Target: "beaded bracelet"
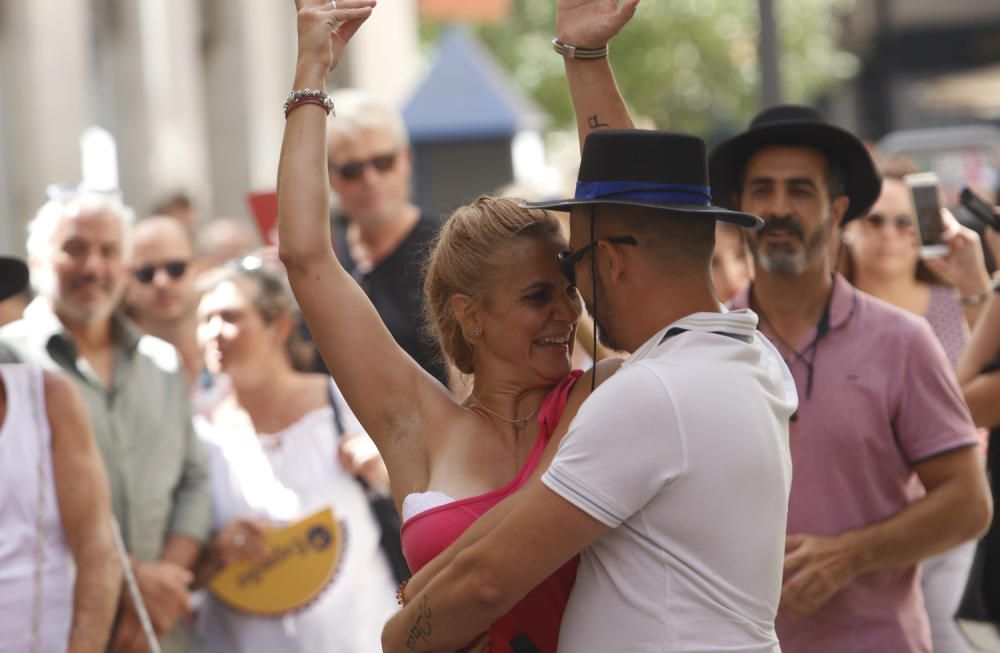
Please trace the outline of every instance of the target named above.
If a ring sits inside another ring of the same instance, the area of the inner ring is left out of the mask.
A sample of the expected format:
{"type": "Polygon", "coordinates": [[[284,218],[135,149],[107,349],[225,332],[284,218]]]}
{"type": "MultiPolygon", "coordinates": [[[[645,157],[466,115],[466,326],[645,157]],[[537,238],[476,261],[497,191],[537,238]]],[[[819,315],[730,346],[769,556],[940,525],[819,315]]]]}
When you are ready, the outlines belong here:
{"type": "Polygon", "coordinates": [[[286,107],[284,113],[286,120],[291,112],[300,107],[308,104],[312,104],[323,108],[329,115],[329,111],[323,101],[318,98],[306,97],[295,101],[286,107]]]}
{"type": "Polygon", "coordinates": [[[406,579],[400,582],[396,590],[396,599],[399,606],[405,607],[408,602],[405,596],[405,589],[410,579],[406,579]]]}
{"type": "Polygon", "coordinates": [[[304,104],[316,104],[323,107],[328,115],[334,111],[334,105],[332,100],[323,90],[306,88],[291,91],[284,102],[283,106],[286,118],[293,109],[304,104]]]}

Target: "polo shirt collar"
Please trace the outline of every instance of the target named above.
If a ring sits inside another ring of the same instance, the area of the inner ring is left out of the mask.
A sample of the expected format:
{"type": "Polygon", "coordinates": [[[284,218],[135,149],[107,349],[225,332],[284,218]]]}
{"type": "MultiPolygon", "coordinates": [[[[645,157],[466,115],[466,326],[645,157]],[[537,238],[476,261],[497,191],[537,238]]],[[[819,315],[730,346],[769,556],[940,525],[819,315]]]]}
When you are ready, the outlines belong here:
{"type": "Polygon", "coordinates": [[[747,309],[724,312],[702,312],[690,314],[668,325],[659,331],[631,354],[623,363],[624,367],[646,358],[661,345],[671,330],[694,331],[710,333],[719,333],[748,338],[753,338],[757,327],[758,319],[755,313],[747,309]]]}
{"type": "MultiPolygon", "coordinates": [[[[47,348],[54,340],[64,346],[68,346],[75,352],[76,347],[72,335],[54,312],[49,301],[42,297],[37,297],[24,309],[24,318],[32,323],[31,335],[47,348]]],[[[112,316],[112,336],[115,343],[130,355],[137,349],[142,333],[135,324],[120,312],[116,311],[112,316]]]]}

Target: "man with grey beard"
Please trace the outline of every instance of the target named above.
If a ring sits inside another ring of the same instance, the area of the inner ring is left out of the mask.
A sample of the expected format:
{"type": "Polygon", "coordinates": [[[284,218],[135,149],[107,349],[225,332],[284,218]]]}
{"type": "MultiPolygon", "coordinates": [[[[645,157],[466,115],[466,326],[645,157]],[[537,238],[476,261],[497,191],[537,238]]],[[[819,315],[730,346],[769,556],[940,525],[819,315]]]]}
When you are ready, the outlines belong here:
{"type": "MultiPolygon", "coordinates": [[[[176,350],[167,343],[142,333],[117,310],[124,291],[131,258],[131,212],[115,195],[72,188],[49,198],[29,226],[28,248],[31,282],[39,297],[26,308],[23,318],[0,329],[0,362],[26,362],[67,373],[82,394],[110,483],[112,510],[119,524],[138,587],[164,652],[174,653],[191,649],[182,621],[192,608],[188,589],[192,568],[210,528],[211,512],[207,466],[200,444],[193,431],[187,389],[176,350]]],[[[118,653],[138,653],[150,650],[135,608],[125,588],[108,650],[118,653]]]]}
{"type": "Polygon", "coordinates": [[[710,159],[710,180],[721,205],[761,216],[765,226],[747,235],[755,261],[756,279],[732,301],[734,308],[750,308],[760,316],[760,328],[780,350],[794,377],[800,404],[790,429],[793,472],[781,601],[775,628],[785,653],[878,650],[928,653],[931,649],[929,626],[919,583],[918,562],[978,536],[990,522],[991,504],[972,422],[943,351],[925,321],[858,291],[832,269],[828,245],[845,223],[866,213],[881,191],[880,176],[863,144],[855,136],[825,121],[816,110],[799,106],[779,106],[761,113],[746,131],[716,147],[710,159]]]}

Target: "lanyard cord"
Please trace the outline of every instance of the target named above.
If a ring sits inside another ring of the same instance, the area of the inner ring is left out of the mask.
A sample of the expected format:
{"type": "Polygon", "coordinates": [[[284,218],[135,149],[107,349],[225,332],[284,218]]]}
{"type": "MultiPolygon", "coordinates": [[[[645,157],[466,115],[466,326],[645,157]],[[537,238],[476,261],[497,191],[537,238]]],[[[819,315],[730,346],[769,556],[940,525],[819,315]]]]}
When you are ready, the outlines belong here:
{"type": "MultiPolygon", "coordinates": [[[[793,359],[797,359],[805,365],[807,370],[806,390],[805,395],[807,400],[811,398],[813,385],[815,362],[819,344],[822,340],[831,330],[831,308],[833,296],[836,285],[836,278],[833,278],[831,287],[822,313],[816,325],[816,334],[812,340],[801,353],[783,338],[774,325],[768,318],[759,305],[754,306],[754,285],[751,281],[748,297],[748,303],[751,309],[758,313],[763,323],[767,325],[774,337],[791,355],[793,359]],[[810,358],[805,358],[808,353],[810,358]]],[[[789,359],[785,359],[786,364],[790,363],[789,359]]]]}
{"type": "MultiPolygon", "coordinates": [[[[599,353],[597,346],[598,342],[597,334],[598,326],[598,317],[597,319],[598,308],[597,304],[598,298],[598,290],[596,256],[598,247],[593,249],[591,256],[593,301],[593,323],[592,346],[593,357],[594,361],[593,365],[591,394],[596,390],[597,365],[599,353]]],[[[595,238],[595,231],[596,213],[594,205],[590,204],[590,242],[594,242],[595,238]]]]}

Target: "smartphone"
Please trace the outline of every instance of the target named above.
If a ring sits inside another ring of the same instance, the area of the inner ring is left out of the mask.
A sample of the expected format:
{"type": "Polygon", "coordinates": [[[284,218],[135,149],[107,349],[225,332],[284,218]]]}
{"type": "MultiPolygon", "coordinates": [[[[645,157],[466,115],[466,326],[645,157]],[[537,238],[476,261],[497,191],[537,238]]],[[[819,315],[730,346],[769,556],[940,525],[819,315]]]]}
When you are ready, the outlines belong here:
{"type": "Polygon", "coordinates": [[[924,258],[931,258],[943,256],[948,253],[948,246],[941,241],[945,230],[941,214],[939,183],[937,175],[933,173],[917,173],[904,176],[904,180],[909,188],[916,220],[916,224],[920,245],[920,255],[924,258]]]}
{"type": "Polygon", "coordinates": [[[1000,231],[1000,218],[992,205],[977,194],[968,187],[964,187],[960,194],[960,203],[977,219],[984,224],[996,231],[1000,231]]]}

